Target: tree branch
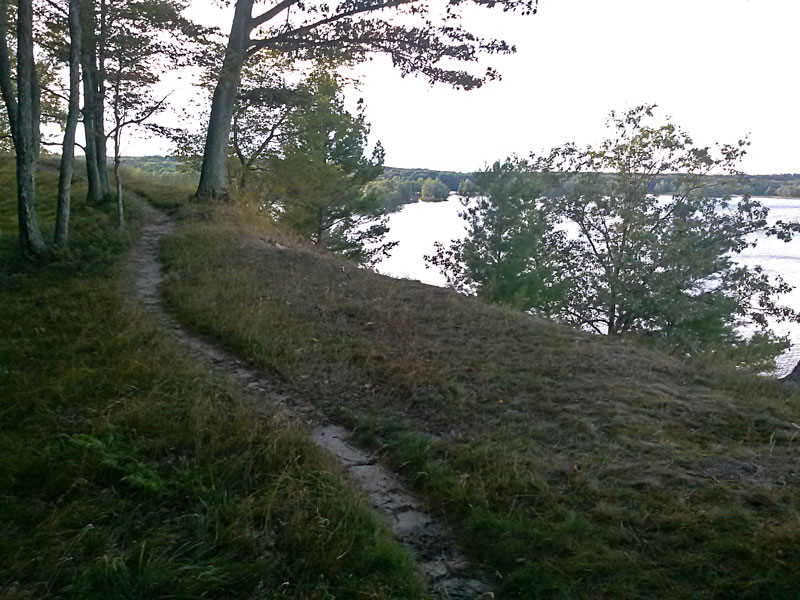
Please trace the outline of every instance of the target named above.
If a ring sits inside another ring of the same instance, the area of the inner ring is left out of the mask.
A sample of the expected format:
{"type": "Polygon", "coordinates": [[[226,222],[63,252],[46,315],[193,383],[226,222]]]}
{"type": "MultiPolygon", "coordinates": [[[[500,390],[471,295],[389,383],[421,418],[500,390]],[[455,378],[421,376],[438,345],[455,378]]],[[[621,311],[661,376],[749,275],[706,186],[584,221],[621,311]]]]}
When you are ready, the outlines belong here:
{"type": "Polygon", "coordinates": [[[69,97],[65,95],[55,91],[49,87],[43,87],[42,90],[47,93],[58,98],[67,102],[69,101],[69,97]]]}
{"type": "Polygon", "coordinates": [[[239,129],[238,118],[239,114],[238,111],[235,111],[233,117],[233,145],[235,153],[243,168],[247,168],[247,161],[242,151],[241,147],[239,143],[239,129]]]}
{"type": "Polygon", "coordinates": [[[136,118],[121,122],[109,132],[106,135],[106,139],[111,139],[112,136],[116,135],[117,131],[131,125],[141,124],[152,116],[165,102],[174,92],[174,91],[168,94],[157,103],[149,109],[142,115],[136,118]]]}
{"type": "Polygon", "coordinates": [[[63,7],[53,0],[46,0],[46,4],[48,5],[54,10],[62,15],[62,16],[67,17],[68,14],[67,11],[63,9],[63,7]]]}
{"type": "Polygon", "coordinates": [[[288,31],[279,34],[270,38],[259,40],[252,40],[248,45],[256,50],[270,46],[272,44],[288,41],[303,35],[319,27],[343,20],[356,15],[394,7],[415,2],[416,0],[388,0],[384,2],[376,5],[369,5],[351,9],[288,31]]]}
{"type": "Polygon", "coordinates": [[[267,147],[271,141],[275,138],[277,130],[288,118],[291,111],[287,109],[270,130],[266,138],[259,146],[248,161],[247,160],[246,166],[249,170],[253,164],[267,147]]]}
{"type": "Polygon", "coordinates": [[[279,14],[293,5],[298,3],[301,0],[284,0],[272,8],[258,16],[250,19],[250,26],[254,29],[269,21],[279,14]]]}

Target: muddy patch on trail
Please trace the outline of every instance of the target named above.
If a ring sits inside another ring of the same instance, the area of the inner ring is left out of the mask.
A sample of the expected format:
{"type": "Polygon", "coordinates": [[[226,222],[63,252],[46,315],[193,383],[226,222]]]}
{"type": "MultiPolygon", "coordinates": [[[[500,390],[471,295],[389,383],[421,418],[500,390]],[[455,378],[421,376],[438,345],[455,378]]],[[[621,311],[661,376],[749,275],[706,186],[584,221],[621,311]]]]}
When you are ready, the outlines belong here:
{"type": "Polygon", "coordinates": [[[353,443],[348,430],[328,422],[317,408],[284,392],[280,383],[265,376],[218,344],[211,343],[183,327],[167,310],[163,303],[160,289],[165,277],[160,258],[161,243],[173,230],[173,224],[167,215],[140,199],[133,198],[143,211],[146,222],[141,231],[139,239],[130,256],[129,268],[133,286],[132,299],[161,321],[197,361],[212,366],[231,378],[247,392],[254,409],[268,405],[287,418],[299,420],[309,427],[313,441],[337,460],[354,483],[363,490],[372,506],[388,524],[396,537],[413,552],[427,580],[429,589],[434,597],[461,600],[493,597],[485,575],[466,561],[457,549],[452,536],[441,523],[423,509],[418,499],[408,491],[394,474],[379,463],[376,458],[353,443]]]}

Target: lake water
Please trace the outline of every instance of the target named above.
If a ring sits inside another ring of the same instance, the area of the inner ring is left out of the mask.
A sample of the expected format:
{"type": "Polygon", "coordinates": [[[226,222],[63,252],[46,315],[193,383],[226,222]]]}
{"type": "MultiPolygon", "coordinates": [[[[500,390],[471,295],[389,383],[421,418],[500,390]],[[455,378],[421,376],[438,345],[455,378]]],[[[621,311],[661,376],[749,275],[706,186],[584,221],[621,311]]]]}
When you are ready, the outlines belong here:
{"type": "MultiPolygon", "coordinates": [[[[447,201],[435,203],[418,202],[404,206],[401,210],[390,215],[388,240],[399,242],[390,256],[376,267],[379,272],[393,277],[415,279],[432,285],[446,286],[445,280],[437,268],[426,268],[424,256],[434,253],[434,244],[437,240],[447,245],[450,241],[465,236],[465,222],[458,217],[458,212],[463,208],[458,197],[452,194],[447,201]]],[[[792,292],[781,297],[781,303],[800,308],[800,236],[788,243],[771,238],[761,239],[755,248],[749,249],[738,257],[739,261],[749,266],[761,265],[768,275],[779,275],[796,288],[792,292]]],[[[788,373],[800,358],[800,324],[775,323],[773,327],[778,334],[789,334],[792,347],[778,359],[778,377],[788,373]]],[[[778,221],[800,220],[800,199],[770,198],[757,198],[770,210],[769,221],[778,221]]]]}

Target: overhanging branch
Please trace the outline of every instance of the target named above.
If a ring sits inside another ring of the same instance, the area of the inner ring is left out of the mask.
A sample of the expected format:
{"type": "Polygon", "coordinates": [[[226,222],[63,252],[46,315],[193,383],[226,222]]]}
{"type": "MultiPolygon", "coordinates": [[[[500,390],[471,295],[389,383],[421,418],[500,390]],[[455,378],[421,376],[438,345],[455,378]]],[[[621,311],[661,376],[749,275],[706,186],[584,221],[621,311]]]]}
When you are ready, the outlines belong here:
{"type": "Polygon", "coordinates": [[[301,0],[284,0],[275,6],[267,11],[256,17],[251,19],[250,24],[253,29],[254,29],[269,21],[285,10],[298,3],[301,0]]]}
{"type": "Polygon", "coordinates": [[[295,39],[320,27],[327,25],[361,14],[412,3],[418,0],[387,0],[387,1],[372,5],[368,5],[354,8],[285,32],[273,37],[261,40],[252,40],[249,45],[255,51],[286,40],[295,39]]]}

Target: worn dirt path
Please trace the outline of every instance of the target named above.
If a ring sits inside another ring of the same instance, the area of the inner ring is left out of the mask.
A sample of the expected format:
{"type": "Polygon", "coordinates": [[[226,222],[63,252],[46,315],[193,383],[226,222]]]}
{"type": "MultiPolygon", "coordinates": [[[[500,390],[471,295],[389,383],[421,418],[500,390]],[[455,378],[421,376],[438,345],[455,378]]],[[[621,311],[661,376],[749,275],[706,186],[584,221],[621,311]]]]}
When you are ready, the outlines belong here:
{"type": "Polygon", "coordinates": [[[483,575],[470,567],[457,550],[449,532],[421,507],[421,503],[401,483],[393,473],[378,463],[374,457],[353,443],[347,430],[329,422],[310,404],[301,402],[282,393],[278,385],[224,349],[187,330],[167,311],[161,297],[160,288],[164,275],[159,256],[161,243],[174,226],[167,215],[141,200],[135,199],[145,213],[145,224],[130,257],[131,279],[133,286],[133,298],[164,324],[195,359],[224,373],[250,392],[259,403],[269,405],[289,417],[302,420],[309,428],[313,441],[337,459],[351,479],[365,491],[370,503],[389,525],[397,538],[411,549],[427,579],[429,590],[434,597],[461,600],[493,597],[483,575]]]}

